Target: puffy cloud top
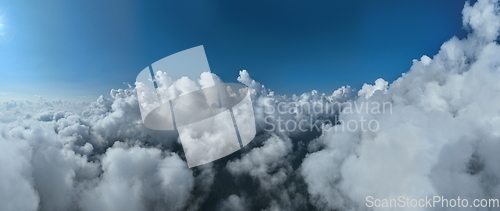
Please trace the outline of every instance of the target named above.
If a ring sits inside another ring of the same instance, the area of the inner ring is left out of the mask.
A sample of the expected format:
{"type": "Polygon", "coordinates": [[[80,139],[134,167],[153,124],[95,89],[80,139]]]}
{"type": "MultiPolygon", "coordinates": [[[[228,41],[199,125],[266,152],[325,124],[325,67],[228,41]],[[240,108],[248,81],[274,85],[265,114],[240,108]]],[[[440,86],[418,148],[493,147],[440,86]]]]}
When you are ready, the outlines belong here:
{"type": "MultiPolygon", "coordinates": [[[[151,130],[143,126],[135,89],[112,90],[110,99],[102,97],[91,103],[39,99],[35,102],[27,101],[7,101],[0,104],[0,210],[250,210],[388,210],[366,206],[366,197],[393,198],[404,196],[417,199],[434,196],[442,196],[449,199],[460,197],[471,200],[477,198],[500,199],[500,157],[499,148],[500,108],[500,48],[498,41],[500,30],[499,1],[480,0],[473,4],[467,3],[463,11],[463,24],[470,32],[468,37],[461,40],[455,37],[444,43],[436,55],[415,60],[410,70],[392,83],[379,79],[372,85],[366,84],[357,92],[349,87],[342,87],[330,94],[323,94],[313,91],[299,95],[281,96],[252,79],[247,71],[241,71],[238,81],[249,87],[256,119],[257,135],[247,147],[220,160],[194,168],[188,168],[177,133],[151,130]]],[[[165,74],[156,78],[166,84],[177,84],[180,88],[176,90],[159,87],[176,95],[191,90],[190,81],[186,79],[172,80],[165,74]]],[[[198,82],[203,85],[209,75],[203,73],[198,82]]],[[[188,131],[180,135],[194,137],[198,136],[188,131]]],[[[406,208],[391,208],[398,211],[406,208]]]]}

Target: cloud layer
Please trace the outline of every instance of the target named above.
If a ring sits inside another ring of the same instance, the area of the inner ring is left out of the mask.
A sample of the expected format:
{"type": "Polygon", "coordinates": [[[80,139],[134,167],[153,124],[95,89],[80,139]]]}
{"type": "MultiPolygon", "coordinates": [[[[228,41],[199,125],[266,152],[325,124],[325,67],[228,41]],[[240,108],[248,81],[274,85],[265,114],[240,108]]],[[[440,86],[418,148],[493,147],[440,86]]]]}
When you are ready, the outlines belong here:
{"type": "MultiPolygon", "coordinates": [[[[74,103],[61,100],[49,101],[41,98],[37,101],[10,101],[0,103],[0,210],[313,210],[379,210],[366,207],[366,197],[391,198],[402,196],[421,198],[438,195],[447,198],[500,198],[500,156],[499,150],[500,106],[500,48],[498,41],[500,30],[499,2],[491,0],[481,0],[471,5],[467,3],[463,11],[463,24],[470,31],[466,39],[452,38],[443,44],[436,55],[415,60],[410,70],[392,84],[380,78],[372,85],[366,84],[357,93],[349,87],[343,87],[328,95],[314,91],[300,95],[280,96],[252,79],[247,71],[241,71],[238,81],[249,87],[256,119],[257,135],[247,147],[220,160],[194,168],[188,168],[184,154],[176,133],[146,129],[143,125],[135,89],[112,90],[110,99],[102,97],[91,103],[74,103]],[[376,130],[361,127],[362,122],[378,124],[376,130]],[[383,105],[390,105],[390,109],[384,110],[383,105]]],[[[171,82],[181,86],[193,82],[183,79],[171,82]]],[[[181,135],[194,137],[198,135],[185,130],[181,135]]]]}

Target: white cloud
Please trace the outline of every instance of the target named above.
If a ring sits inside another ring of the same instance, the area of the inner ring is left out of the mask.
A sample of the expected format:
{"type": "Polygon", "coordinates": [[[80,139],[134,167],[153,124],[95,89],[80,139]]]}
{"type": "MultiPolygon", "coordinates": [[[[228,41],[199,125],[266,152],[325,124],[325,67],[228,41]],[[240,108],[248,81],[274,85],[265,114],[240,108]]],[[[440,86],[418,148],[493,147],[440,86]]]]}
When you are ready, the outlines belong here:
{"type": "MultiPolygon", "coordinates": [[[[498,37],[499,23],[498,2],[482,0],[472,6],[466,5],[464,12],[464,25],[470,25],[473,31],[469,37],[463,40],[454,38],[443,44],[440,51],[432,60],[424,56],[421,61],[415,61],[410,71],[388,86],[380,81],[374,85],[365,85],[358,93],[367,99],[358,98],[356,102],[390,102],[393,106],[393,112],[382,114],[361,114],[368,119],[376,120],[380,125],[380,129],[374,132],[352,131],[329,132],[321,138],[327,148],[309,155],[302,164],[302,173],[308,185],[311,196],[318,199],[316,206],[321,207],[347,209],[365,209],[366,196],[377,198],[396,198],[401,195],[419,199],[428,196],[441,195],[447,198],[467,198],[471,200],[477,198],[500,198],[500,188],[495,181],[500,179],[498,165],[492,164],[499,161],[500,157],[493,149],[498,146],[500,122],[498,116],[500,100],[500,86],[498,82],[500,75],[500,46],[494,40],[498,37]]],[[[340,119],[346,121],[357,119],[360,114],[341,114],[340,119]]]]}
{"type": "Polygon", "coordinates": [[[134,145],[133,147],[126,149],[115,147],[108,149],[102,161],[102,169],[104,173],[96,185],[86,192],[80,205],[86,210],[179,210],[184,207],[192,189],[194,184],[194,178],[191,172],[186,165],[176,154],[172,154],[163,158],[162,152],[155,148],[142,148],[134,145]]]}
{"type": "Polygon", "coordinates": [[[248,203],[245,199],[245,198],[237,196],[238,195],[230,195],[228,198],[223,201],[222,202],[219,206],[218,210],[225,211],[242,211],[249,210],[248,207],[248,203]]]}
{"type": "Polygon", "coordinates": [[[0,188],[0,203],[2,210],[9,211],[22,210],[33,211],[37,210],[38,204],[40,199],[34,188],[34,183],[32,175],[33,170],[30,163],[32,150],[27,142],[23,140],[13,139],[6,139],[4,131],[3,130],[0,139],[0,173],[0,188]]]}
{"type": "Polygon", "coordinates": [[[33,112],[33,117],[18,118],[1,124],[2,131],[0,139],[2,161],[6,164],[1,166],[2,174],[0,181],[3,187],[0,192],[0,210],[166,210],[180,210],[185,206],[194,185],[194,177],[184,161],[174,154],[155,148],[161,146],[168,147],[176,140],[160,132],[145,129],[141,122],[136,98],[131,90],[112,90],[112,99],[100,98],[86,108],[80,103],[41,101],[37,102],[23,101],[14,101],[2,103],[5,109],[14,113],[33,112]],[[127,148],[122,150],[119,146],[127,148]]]}
{"type": "MultiPolygon", "coordinates": [[[[252,79],[247,71],[241,71],[238,80],[250,88],[258,136],[248,147],[224,159],[189,170],[176,133],[150,130],[143,125],[137,97],[133,89],[111,91],[111,99],[101,97],[91,103],[39,99],[35,102],[15,100],[0,103],[0,210],[196,210],[211,207],[222,210],[251,210],[257,207],[266,210],[316,209],[321,210],[364,210],[366,197],[391,198],[403,195],[414,198],[437,195],[447,198],[500,198],[499,142],[500,138],[500,94],[500,47],[497,42],[500,26],[498,1],[481,0],[472,5],[466,4],[463,12],[464,24],[471,31],[467,39],[452,38],[443,44],[439,52],[433,57],[424,56],[414,61],[410,71],[392,83],[379,79],[372,85],[365,84],[356,94],[350,87],[343,87],[330,94],[321,94],[316,91],[287,97],[278,95],[252,79]],[[322,134],[309,131],[268,129],[280,122],[299,122],[320,127],[325,120],[334,121],[336,117],[344,123],[340,125],[324,125],[327,130],[322,134]],[[338,109],[350,105],[381,105],[388,101],[392,106],[390,112],[346,112],[338,114],[338,109]],[[365,132],[359,126],[353,130],[338,130],[351,120],[357,121],[361,118],[378,122],[379,129],[365,132]],[[335,103],[341,107],[325,113],[324,107],[335,103]],[[218,185],[234,184],[231,190],[220,190],[218,185]],[[250,187],[239,183],[250,177],[250,187]]],[[[183,79],[172,81],[165,75],[157,74],[161,92],[176,96],[199,88],[193,80],[183,79]]],[[[181,132],[182,139],[194,141],[202,135],[215,142],[225,138],[224,133],[216,133],[222,128],[233,126],[222,121],[210,123],[206,133],[198,133],[191,127],[181,132]]],[[[197,82],[202,87],[211,86],[212,74],[204,73],[197,82]]],[[[235,115],[248,115],[236,110],[235,115]]]]}

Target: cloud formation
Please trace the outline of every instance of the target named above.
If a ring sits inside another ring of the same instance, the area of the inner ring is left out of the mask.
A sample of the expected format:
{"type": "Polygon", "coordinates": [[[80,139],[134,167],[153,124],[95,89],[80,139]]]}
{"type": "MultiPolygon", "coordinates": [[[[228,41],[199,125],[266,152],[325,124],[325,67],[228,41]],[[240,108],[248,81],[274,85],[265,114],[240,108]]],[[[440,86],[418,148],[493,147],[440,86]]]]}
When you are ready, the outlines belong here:
{"type": "MultiPolygon", "coordinates": [[[[178,140],[179,134],[147,129],[143,124],[135,89],[112,90],[110,99],[102,97],[91,103],[77,103],[60,100],[52,101],[41,98],[36,101],[11,101],[0,103],[0,210],[347,210],[380,210],[366,207],[366,197],[383,198],[394,198],[401,195],[413,198],[438,195],[447,198],[500,198],[500,153],[499,113],[500,97],[500,48],[498,41],[500,30],[499,1],[480,0],[473,4],[466,3],[463,12],[463,24],[470,32],[465,39],[452,38],[443,44],[436,56],[426,56],[414,61],[410,70],[392,83],[379,79],[372,85],[366,84],[357,92],[346,85],[330,94],[321,94],[315,91],[299,95],[285,96],[278,95],[252,79],[247,71],[241,71],[237,81],[249,87],[254,109],[257,136],[247,147],[220,160],[193,168],[188,168],[183,150],[178,140]],[[377,122],[378,130],[365,130],[361,127],[349,127],[351,123],[359,124],[360,120],[377,122]],[[391,103],[390,112],[374,112],[385,103],[391,103]]],[[[163,91],[178,94],[190,88],[191,81],[185,79],[171,80],[165,74],[156,79],[169,84],[178,84],[179,91],[160,86],[163,91]]],[[[179,135],[185,137],[196,137],[201,135],[187,129],[179,135]]],[[[205,134],[215,141],[220,137],[215,134],[205,134]]],[[[205,73],[200,76],[200,85],[207,76],[205,73]]]]}
{"type": "MultiPolygon", "coordinates": [[[[428,196],[443,196],[447,198],[467,198],[471,202],[477,198],[500,198],[500,187],[497,182],[500,177],[500,169],[497,164],[500,158],[497,152],[500,137],[497,131],[500,126],[498,111],[500,86],[498,82],[500,75],[500,47],[497,42],[500,28],[499,2],[482,0],[473,5],[466,4],[464,11],[464,25],[470,28],[470,34],[463,40],[453,38],[443,44],[439,53],[432,58],[425,56],[415,61],[410,71],[389,85],[381,79],[377,80],[376,86],[366,85],[359,91],[360,97],[355,102],[392,102],[393,112],[389,114],[375,115],[365,115],[367,119],[376,119],[380,124],[380,129],[375,132],[352,131],[326,132],[320,139],[325,146],[323,150],[309,154],[302,164],[302,174],[308,185],[308,190],[312,197],[317,199],[315,206],[327,209],[356,210],[368,209],[365,205],[367,196],[381,199],[402,196],[419,199],[428,196]]],[[[341,114],[339,118],[344,120],[355,119],[357,114],[341,114]]]]}

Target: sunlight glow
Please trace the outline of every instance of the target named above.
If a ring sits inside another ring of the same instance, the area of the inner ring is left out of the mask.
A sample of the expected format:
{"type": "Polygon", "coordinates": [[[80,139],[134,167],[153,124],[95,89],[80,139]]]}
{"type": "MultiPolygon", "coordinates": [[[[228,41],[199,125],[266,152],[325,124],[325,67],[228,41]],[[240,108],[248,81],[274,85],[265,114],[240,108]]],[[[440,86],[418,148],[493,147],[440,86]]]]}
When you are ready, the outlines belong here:
{"type": "Polygon", "coordinates": [[[4,27],[5,29],[5,27],[3,23],[3,16],[5,15],[1,15],[0,18],[0,36],[4,36],[5,34],[4,27]]]}
{"type": "Polygon", "coordinates": [[[11,40],[12,41],[14,33],[9,25],[4,22],[6,22],[5,18],[5,14],[1,14],[3,15],[0,15],[0,44],[9,44],[11,40]]]}

